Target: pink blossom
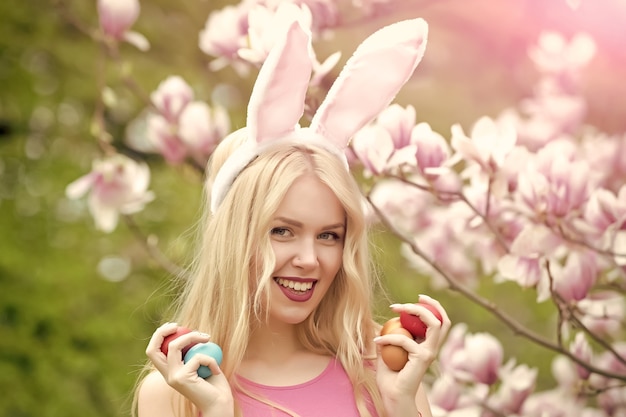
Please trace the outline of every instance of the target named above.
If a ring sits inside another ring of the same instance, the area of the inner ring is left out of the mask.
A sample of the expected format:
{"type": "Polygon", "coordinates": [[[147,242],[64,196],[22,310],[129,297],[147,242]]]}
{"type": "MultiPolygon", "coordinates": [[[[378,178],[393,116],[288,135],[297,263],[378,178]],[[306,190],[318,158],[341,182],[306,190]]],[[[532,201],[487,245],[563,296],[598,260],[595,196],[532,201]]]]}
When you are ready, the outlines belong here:
{"type": "Polygon", "coordinates": [[[550,270],[553,279],[554,291],[560,295],[566,301],[579,301],[587,297],[590,290],[595,283],[598,273],[599,273],[596,260],[596,254],[588,251],[583,252],[571,251],[567,256],[565,263],[562,267],[559,263],[552,263],[550,270]]]}
{"type": "Polygon", "coordinates": [[[440,354],[442,367],[460,380],[489,385],[494,384],[498,379],[498,374],[503,358],[503,348],[499,341],[493,336],[487,333],[465,334],[465,327],[464,326],[455,330],[454,327],[450,334],[451,340],[445,344],[452,343],[449,347],[443,346],[440,354]],[[462,341],[459,337],[464,334],[462,341]]]}
{"type": "Polygon", "coordinates": [[[609,335],[614,334],[623,328],[622,324],[626,316],[626,306],[623,298],[620,294],[610,291],[596,291],[578,303],[578,307],[584,315],[581,318],[582,323],[591,331],[599,335],[609,335]]]}
{"type": "MultiPolygon", "coordinates": [[[[310,10],[312,17],[312,21],[315,31],[318,32],[327,28],[331,28],[337,25],[339,20],[339,12],[337,2],[333,0],[288,0],[291,2],[301,7],[304,5],[310,10]]],[[[276,9],[280,4],[285,2],[285,0],[264,0],[263,2],[269,9],[276,9]]]]}
{"type": "MultiPolygon", "coordinates": [[[[598,396],[598,403],[603,410],[610,416],[618,416],[620,411],[626,410],[626,387],[622,386],[615,387],[615,381],[596,374],[592,374],[590,380],[593,386],[597,388],[603,389],[598,396]]],[[[626,366],[623,361],[626,356],[626,342],[619,342],[612,345],[612,349],[616,352],[606,351],[597,357],[596,364],[600,369],[604,369],[613,373],[626,376],[626,366]],[[614,354],[620,355],[619,360],[614,354]]]]}
{"type": "Polygon", "coordinates": [[[454,380],[450,374],[443,374],[434,381],[429,393],[429,399],[432,405],[437,407],[445,411],[451,411],[457,408],[462,391],[458,383],[454,380]]]}
{"type": "Polygon", "coordinates": [[[179,76],[170,76],[161,82],[156,90],[150,94],[152,103],[166,120],[171,123],[177,123],[180,116],[186,105],[193,100],[194,94],[190,86],[179,76]]]}
{"type": "MultiPolygon", "coordinates": [[[[586,363],[591,364],[593,357],[593,353],[589,344],[585,336],[582,332],[578,332],[575,337],[573,342],[570,345],[570,352],[576,357],[586,363]]],[[[590,375],[590,371],[580,365],[576,365],[576,370],[580,379],[587,379],[590,375]]]]}
{"type": "Polygon", "coordinates": [[[143,209],[146,203],[152,201],[154,197],[153,193],[147,190],[150,179],[150,172],[148,166],[144,163],[138,163],[120,153],[110,157],[94,161],[91,172],[69,184],[66,189],[66,196],[71,199],[79,199],[89,192],[88,201],[88,207],[95,221],[97,229],[107,232],[113,231],[117,225],[119,214],[129,214],[137,212],[143,209]]]}
{"type": "Polygon", "coordinates": [[[521,203],[530,209],[534,217],[543,222],[554,223],[559,218],[569,218],[581,212],[589,196],[594,177],[587,162],[583,160],[578,160],[567,154],[568,147],[567,142],[552,142],[538,152],[525,171],[520,173],[519,180],[518,197],[521,203]]]}
{"type": "Polygon", "coordinates": [[[352,149],[357,158],[364,165],[366,176],[377,175],[381,175],[389,170],[388,165],[390,159],[394,152],[393,141],[388,131],[377,125],[371,125],[365,127],[357,132],[354,136],[351,142],[352,149]]]}
{"type": "Polygon", "coordinates": [[[497,123],[489,117],[482,117],[472,127],[470,137],[466,136],[459,124],[452,126],[452,135],[451,146],[458,153],[458,157],[467,161],[477,163],[486,173],[490,174],[498,170],[503,164],[507,155],[509,154],[516,144],[517,136],[514,126],[506,120],[502,120],[497,123]]]}
{"type": "Polygon", "coordinates": [[[411,134],[410,143],[417,145],[416,155],[415,153],[418,168],[423,175],[434,180],[441,172],[450,172],[451,170],[446,167],[443,171],[440,169],[446,165],[450,158],[450,149],[445,139],[439,134],[433,131],[428,123],[419,123],[412,129],[411,134]]]}
{"type": "Polygon", "coordinates": [[[536,368],[530,368],[524,364],[516,366],[515,361],[511,360],[500,369],[500,375],[501,383],[497,391],[489,400],[489,404],[492,409],[497,410],[504,415],[510,415],[519,414],[525,401],[534,390],[538,371],[536,368]]]}
{"type": "Polygon", "coordinates": [[[184,161],[187,155],[187,147],[178,134],[178,128],[176,124],[170,123],[163,117],[159,114],[150,113],[147,117],[147,125],[146,134],[151,145],[154,150],[162,155],[166,161],[172,164],[178,164],[184,161]]]}
{"type": "Polygon", "coordinates": [[[404,108],[398,104],[393,104],[384,109],[377,117],[375,122],[389,132],[391,138],[395,149],[400,149],[412,144],[411,137],[416,121],[416,115],[415,108],[410,105],[404,108]]]}
{"type": "Polygon", "coordinates": [[[498,263],[497,267],[499,275],[498,280],[500,281],[507,280],[517,282],[521,287],[528,288],[536,286],[542,278],[543,273],[540,262],[540,258],[536,257],[523,257],[511,255],[504,255],[498,263]]]}
{"type": "Polygon", "coordinates": [[[241,48],[238,52],[239,57],[255,65],[259,65],[264,62],[269,52],[279,38],[286,31],[287,25],[295,20],[299,21],[302,27],[311,30],[312,20],[311,12],[306,5],[297,6],[294,3],[282,1],[275,10],[262,5],[257,5],[249,11],[248,18],[248,47],[241,48]]]}
{"type": "Polygon", "coordinates": [[[624,184],[624,178],[626,178],[626,134],[611,136],[604,134],[590,134],[583,137],[582,152],[590,164],[592,170],[600,175],[600,184],[605,188],[609,190],[616,191],[624,184]]]}
{"type": "Polygon", "coordinates": [[[183,111],[180,117],[179,124],[179,132],[181,140],[187,147],[189,153],[199,161],[204,162],[213,151],[219,141],[227,135],[230,130],[230,120],[228,115],[224,109],[220,107],[215,107],[212,109],[204,102],[195,101],[188,104],[183,111]]]}
{"type": "Polygon", "coordinates": [[[589,35],[582,33],[576,35],[568,42],[561,34],[556,32],[546,31],[541,34],[537,46],[533,47],[529,51],[529,55],[539,71],[550,74],[557,74],[577,71],[589,63],[595,54],[596,50],[595,42],[589,35]]]}
{"type": "Polygon", "coordinates": [[[575,417],[581,415],[582,406],[582,402],[573,397],[568,391],[557,389],[532,394],[524,403],[521,415],[525,417],[575,417]]]}
{"type": "Polygon", "coordinates": [[[140,5],[138,0],[98,0],[97,5],[100,25],[105,36],[109,37],[117,41],[125,40],[142,50],[146,50],[150,47],[147,39],[138,33],[129,31],[130,27],[134,24],[139,15],[140,9],[140,5]]]}
{"type": "Polygon", "coordinates": [[[117,40],[122,40],[125,33],[135,22],[139,16],[140,8],[139,0],[98,0],[97,5],[99,16],[100,24],[105,34],[117,40]]]}
{"type": "Polygon", "coordinates": [[[210,65],[210,70],[218,70],[230,64],[233,64],[239,60],[238,53],[239,49],[245,46],[248,29],[248,14],[251,7],[250,2],[242,2],[236,5],[228,5],[222,9],[211,12],[207,20],[204,28],[199,35],[199,47],[203,52],[217,58],[210,65]]]}

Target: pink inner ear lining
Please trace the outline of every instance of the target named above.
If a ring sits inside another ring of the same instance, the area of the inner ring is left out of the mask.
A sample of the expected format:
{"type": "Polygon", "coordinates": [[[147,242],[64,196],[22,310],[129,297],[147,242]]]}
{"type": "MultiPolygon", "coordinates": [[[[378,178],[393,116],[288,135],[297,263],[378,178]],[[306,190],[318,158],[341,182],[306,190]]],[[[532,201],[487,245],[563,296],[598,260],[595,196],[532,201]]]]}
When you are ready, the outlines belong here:
{"type": "Polygon", "coordinates": [[[382,28],[370,36],[360,44],[355,52],[349,59],[330,89],[325,100],[321,104],[311,123],[311,128],[332,140],[339,146],[345,148],[353,135],[373,119],[387,106],[391,103],[401,88],[410,78],[423,56],[427,40],[428,24],[422,19],[413,19],[396,23],[382,28]],[[381,77],[381,73],[385,75],[393,74],[392,77],[381,77]]]}
{"type": "Polygon", "coordinates": [[[260,71],[252,92],[248,106],[247,123],[252,138],[260,143],[280,137],[294,130],[304,112],[305,99],[312,70],[312,63],[309,53],[311,46],[311,38],[309,33],[302,28],[298,21],[294,21],[287,27],[286,35],[277,42],[270,52],[260,71]]]}

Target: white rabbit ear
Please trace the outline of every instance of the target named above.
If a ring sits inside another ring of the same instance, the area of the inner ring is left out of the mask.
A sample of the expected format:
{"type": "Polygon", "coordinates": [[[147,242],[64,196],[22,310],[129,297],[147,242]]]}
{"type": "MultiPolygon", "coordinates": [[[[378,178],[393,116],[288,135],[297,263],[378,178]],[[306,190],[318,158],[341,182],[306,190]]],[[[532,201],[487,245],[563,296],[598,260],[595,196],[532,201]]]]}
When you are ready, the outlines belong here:
{"type": "Polygon", "coordinates": [[[332,141],[342,150],[346,147],[351,137],[360,129],[376,117],[383,109],[389,105],[401,88],[408,80],[423,57],[427,40],[428,25],[422,18],[398,22],[380,29],[362,42],[342,70],[330,89],[327,96],[312,119],[310,128],[332,141]]]}
{"type": "Polygon", "coordinates": [[[310,36],[297,21],[293,21],[288,27],[286,36],[280,38],[271,50],[259,72],[257,80],[253,88],[247,110],[247,125],[250,137],[258,143],[279,138],[294,130],[304,112],[305,100],[312,69],[312,63],[309,55],[310,41],[310,36]]]}

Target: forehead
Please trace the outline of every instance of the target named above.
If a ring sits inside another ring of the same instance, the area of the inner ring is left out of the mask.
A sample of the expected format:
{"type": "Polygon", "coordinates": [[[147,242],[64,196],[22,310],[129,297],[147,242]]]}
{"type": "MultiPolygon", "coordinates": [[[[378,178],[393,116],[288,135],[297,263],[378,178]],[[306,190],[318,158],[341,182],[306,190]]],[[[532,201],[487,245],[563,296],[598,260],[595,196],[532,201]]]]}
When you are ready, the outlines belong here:
{"type": "Polygon", "coordinates": [[[285,217],[306,224],[320,226],[345,222],[345,211],[340,201],[331,189],[314,175],[306,175],[299,178],[291,185],[280,204],[275,214],[275,217],[285,217]]]}

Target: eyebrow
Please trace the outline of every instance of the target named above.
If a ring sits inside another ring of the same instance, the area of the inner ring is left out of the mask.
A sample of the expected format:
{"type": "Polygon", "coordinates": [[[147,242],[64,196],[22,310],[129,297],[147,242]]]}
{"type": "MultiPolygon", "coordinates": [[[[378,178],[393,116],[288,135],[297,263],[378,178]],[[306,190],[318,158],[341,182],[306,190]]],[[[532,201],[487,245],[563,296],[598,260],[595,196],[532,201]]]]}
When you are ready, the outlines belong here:
{"type": "MultiPolygon", "coordinates": [[[[275,220],[282,221],[293,226],[298,227],[303,227],[303,223],[300,222],[292,219],[280,216],[273,219],[275,220]]],[[[345,225],[342,221],[342,223],[337,223],[321,227],[323,228],[321,229],[338,229],[340,228],[345,229],[345,225]]]]}

